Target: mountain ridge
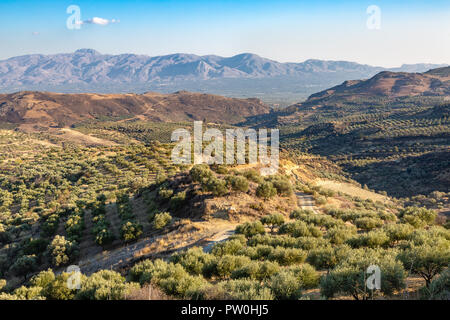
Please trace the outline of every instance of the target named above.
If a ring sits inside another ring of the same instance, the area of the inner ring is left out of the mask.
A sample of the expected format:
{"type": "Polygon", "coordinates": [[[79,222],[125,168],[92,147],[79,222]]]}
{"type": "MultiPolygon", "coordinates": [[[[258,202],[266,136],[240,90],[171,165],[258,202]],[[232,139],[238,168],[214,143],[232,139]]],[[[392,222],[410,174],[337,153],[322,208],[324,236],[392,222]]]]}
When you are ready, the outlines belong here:
{"type": "Polygon", "coordinates": [[[291,94],[305,96],[349,79],[368,78],[381,71],[387,70],[400,71],[404,69],[424,72],[438,65],[417,64],[388,69],[345,61],[330,61],[310,59],[300,63],[282,63],[250,53],[243,53],[228,58],[215,55],[199,55],[180,53],[153,57],[134,54],[102,54],[92,49],[80,49],[74,52],[49,55],[35,54],[14,57],[0,61],[0,92],[9,93],[26,90],[50,91],[66,93],[81,92],[112,93],[124,93],[128,92],[141,93],[152,90],[167,93],[185,89],[191,91],[205,92],[223,95],[241,97],[256,96],[261,98],[261,94],[270,95],[285,91],[287,95],[291,94]],[[285,88],[281,90],[276,83],[282,81],[285,88]],[[252,82],[257,81],[256,85],[252,82]]]}

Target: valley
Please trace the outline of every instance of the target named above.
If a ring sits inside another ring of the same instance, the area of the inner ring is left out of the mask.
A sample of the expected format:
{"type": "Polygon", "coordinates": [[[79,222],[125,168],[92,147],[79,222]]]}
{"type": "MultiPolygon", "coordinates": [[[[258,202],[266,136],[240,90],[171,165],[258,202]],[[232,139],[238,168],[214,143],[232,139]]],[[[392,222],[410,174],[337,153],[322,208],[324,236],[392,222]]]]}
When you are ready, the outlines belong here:
{"type": "Polygon", "coordinates": [[[450,253],[449,191],[450,180],[449,67],[418,73],[381,72],[366,80],[350,81],[310,96],[308,100],[275,110],[256,98],[241,99],[183,91],[170,94],[154,93],[134,94],[69,94],[29,91],[0,95],[0,280],[0,299],[68,299],[115,300],[151,298],[176,299],[247,299],[251,300],[322,299],[445,299],[450,253]],[[171,133],[178,128],[193,130],[193,120],[203,121],[204,129],[251,128],[276,128],[280,130],[280,166],[276,175],[260,175],[261,165],[175,164],[171,162],[171,133]],[[380,289],[373,292],[363,290],[366,268],[377,263],[385,276],[380,289]],[[67,271],[68,265],[78,265],[81,271],[81,290],[71,289],[63,284],[74,274],[67,271]]]}

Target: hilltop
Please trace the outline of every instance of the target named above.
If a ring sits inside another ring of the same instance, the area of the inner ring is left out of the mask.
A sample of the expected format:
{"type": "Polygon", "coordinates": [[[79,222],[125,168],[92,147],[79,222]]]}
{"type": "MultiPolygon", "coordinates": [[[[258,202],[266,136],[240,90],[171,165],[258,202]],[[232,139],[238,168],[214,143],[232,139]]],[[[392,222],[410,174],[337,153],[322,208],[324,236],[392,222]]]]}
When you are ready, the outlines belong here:
{"type": "Polygon", "coordinates": [[[346,81],[340,85],[331,88],[311,95],[306,102],[307,104],[318,103],[325,103],[339,99],[349,101],[354,101],[366,97],[380,97],[395,98],[408,96],[412,97],[421,95],[426,96],[441,96],[450,95],[450,67],[445,67],[431,70],[424,73],[418,73],[394,72],[384,71],[367,80],[362,80],[346,81]]]}
{"type": "Polygon", "coordinates": [[[169,122],[201,120],[219,123],[236,123],[242,121],[247,117],[270,112],[268,107],[257,99],[239,99],[182,91],[171,94],[148,93],[142,94],[64,94],[44,92],[32,92],[27,91],[11,94],[0,95],[0,122],[11,123],[24,128],[41,130],[50,127],[64,127],[85,121],[96,119],[127,119],[146,120],[156,122],[168,121],[169,122]]]}

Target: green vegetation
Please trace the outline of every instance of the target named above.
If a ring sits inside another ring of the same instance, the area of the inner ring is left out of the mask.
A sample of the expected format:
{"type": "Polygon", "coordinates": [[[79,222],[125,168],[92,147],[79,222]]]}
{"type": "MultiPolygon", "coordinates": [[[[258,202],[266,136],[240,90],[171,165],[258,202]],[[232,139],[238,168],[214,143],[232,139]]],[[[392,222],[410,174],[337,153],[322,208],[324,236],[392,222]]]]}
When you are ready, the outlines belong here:
{"type": "Polygon", "coordinates": [[[28,134],[17,132],[0,133],[0,280],[0,299],[127,299],[144,286],[154,286],[170,297],[185,299],[335,299],[347,298],[362,299],[398,297],[404,292],[408,277],[421,276],[423,287],[418,294],[424,299],[443,299],[448,296],[448,266],[450,259],[450,237],[447,219],[433,209],[446,207],[448,194],[442,191],[399,199],[386,198],[385,202],[348,196],[340,192],[314,186],[309,177],[351,181],[339,167],[324,158],[306,154],[314,152],[328,156],[354,177],[375,189],[402,195],[406,187],[428,193],[425,183],[428,172],[416,169],[427,159],[438,159],[432,172],[442,172],[442,149],[446,144],[447,116],[439,116],[435,106],[424,105],[411,112],[408,100],[396,106],[379,105],[380,109],[372,114],[361,111],[354,105],[337,107],[306,119],[306,127],[283,127],[283,159],[299,165],[298,177],[285,170],[274,176],[261,176],[258,170],[238,167],[195,165],[191,167],[174,165],[169,161],[171,146],[154,140],[165,141],[172,125],[152,124],[136,121],[83,123],[76,129],[106,138],[109,131],[117,145],[82,147],[46,133],[28,134]],[[144,238],[156,240],[132,253],[140,262],[113,270],[95,270],[81,277],[80,290],[69,289],[66,284],[71,274],[64,272],[66,266],[98,255],[117,263],[126,245],[135,242],[139,246],[144,238]],[[236,224],[235,234],[206,250],[190,239],[201,240],[212,234],[211,229],[201,232],[204,225],[236,224]],[[381,179],[370,180],[364,175],[376,175],[387,162],[390,169],[379,176],[395,175],[399,165],[406,164],[399,175],[399,187],[386,188],[381,179]],[[366,290],[367,268],[375,264],[381,269],[381,290],[366,290]],[[316,206],[314,211],[297,209],[294,191],[310,194],[316,206]],[[433,140],[430,145],[417,141],[419,137],[433,140]],[[28,141],[43,139],[51,146],[28,141]],[[146,259],[155,253],[163,259],[146,259]],[[382,145],[388,137],[393,145],[382,145]],[[407,184],[420,178],[421,184],[407,184]]]}
{"type": "Polygon", "coordinates": [[[442,207],[449,204],[448,188],[440,175],[448,169],[448,151],[450,127],[449,104],[441,97],[405,97],[393,99],[380,97],[353,98],[349,100],[337,96],[326,100],[323,107],[311,109],[316,102],[308,103],[300,109],[292,108],[285,112],[302,120],[295,124],[290,120],[280,127],[281,145],[296,153],[310,153],[325,156],[339,165],[356,181],[378,191],[387,193],[392,196],[402,197],[408,205],[425,205],[431,208],[442,207]]]}
{"type": "Polygon", "coordinates": [[[163,228],[171,222],[172,218],[172,217],[169,212],[163,212],[161,213],[157,213],[154,217],[153,223],[155,229],[161,229],[163,228]]]}

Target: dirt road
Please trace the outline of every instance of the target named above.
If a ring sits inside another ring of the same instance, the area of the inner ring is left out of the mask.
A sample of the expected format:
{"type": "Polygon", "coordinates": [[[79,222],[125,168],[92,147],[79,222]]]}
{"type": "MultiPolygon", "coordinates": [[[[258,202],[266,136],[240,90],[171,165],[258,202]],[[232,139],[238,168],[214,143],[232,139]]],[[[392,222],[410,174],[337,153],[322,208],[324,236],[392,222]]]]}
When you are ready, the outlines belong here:
{"type": "Polygon", "coordinates": [[[310,210],[316,214],[320,213],[319,212],[317,207],[316,207],[314,198],[311,195],[300,192],[296,192],[296,195],[298,200],[298,204],[301,208],[306,210],[310,210]]]}

